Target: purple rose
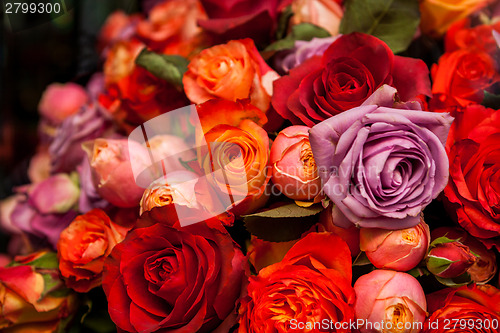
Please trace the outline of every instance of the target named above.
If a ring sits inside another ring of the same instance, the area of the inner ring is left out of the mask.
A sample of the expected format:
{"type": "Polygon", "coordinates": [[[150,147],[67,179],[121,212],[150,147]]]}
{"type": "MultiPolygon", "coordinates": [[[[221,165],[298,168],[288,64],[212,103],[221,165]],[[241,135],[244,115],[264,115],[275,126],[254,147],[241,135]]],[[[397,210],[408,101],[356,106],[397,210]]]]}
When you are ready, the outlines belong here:
{"type": "MultiPolygon", "coordinates": [[[[372,227],[388,229],[400,229],[413,227],[420,222],[420,214],[424,207],[443,190],[448,180],[448,161],[444,146],[453,118],[447,113],[434,113],[417,110],[407,110],[375,105],[362,105],[334,116],[314,126],[310,131],[310,141],[312,150],[323,184],[325,194],[334,202],[333,221],[339,226],[348,227],[354,224],[361,227],[372,227]]],[[[383,105],[387,104],[379,98],[373,98],[383,105]]]]}
{"type": "Polygon", "coordinates": [[[93,182],[92,175],[92,169],[89,162],[87,158],[84,158],[81,163],[77,168],[80,180],[80,194],[78,206],[80,213],[86,213],[95,208],[105,209],[110,206],[109,202],[104,199],[99,195],[95,186],[93,182]]]}
{"type": "Polygon", "coordinates": [[[291,69],[299,65],[308,59],[312,57],[317,55],[321,56],[324,52],[339,36],[334,37],[320,38],[314,38],[310,41],[306,41],[300,40],[295,41],[294,48],[290,50],[283,52],[285,56],[281,57],[276,57],[275,66],[276,70],[282,74],[286,73],[291,69]]]}
{"type": "Polygon", "coordinates": [[[17,202],[10,215],[12,225],[27,233],[39,239],[46,239],[55,248],[60,234],[78,214],[75,209],[79,196],[79,190],[77,182],[74,177],[66,174],[56,174],[41,182],[27,185],[17,189],[24,197],[17,202]]]}
{"type": "Polygon", "coordinates": [[[75,170],[77,165],[79,165],[86,154],[82,148],[81,143],[104,136],[105,131],[110,128],[112,124],[110,115],[98,103],[86,104],[75,114],[65,119],[58,129],[54,138],[49,148],[49,152],[52,158],[52,172],[70,172],[75,170]]]}

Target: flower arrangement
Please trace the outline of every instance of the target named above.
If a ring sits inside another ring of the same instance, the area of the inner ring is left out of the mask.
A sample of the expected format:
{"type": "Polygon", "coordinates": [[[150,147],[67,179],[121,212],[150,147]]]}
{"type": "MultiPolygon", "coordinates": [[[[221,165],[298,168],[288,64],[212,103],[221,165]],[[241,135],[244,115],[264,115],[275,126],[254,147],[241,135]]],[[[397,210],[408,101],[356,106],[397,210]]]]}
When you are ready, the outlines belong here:
{"type": "Polygon", "coordinates": [[[500,296],[498,271],[500,238],[500,4],[487,0],[378,1],[364,0],[165,0],[148,2],[143,12],[129,15],[119,11],[111,14],[101,29],[97,45],[103,66],[84,86],[72,82],[49,84],[40,101],[40,145],[27,170],[30,183],[15,187],[11,196],[0,201],[0,228],[10,236],[8,252],[0,255],[0,331],[5,332],[259,332],[498,332],[500,328],[500,296]]]}

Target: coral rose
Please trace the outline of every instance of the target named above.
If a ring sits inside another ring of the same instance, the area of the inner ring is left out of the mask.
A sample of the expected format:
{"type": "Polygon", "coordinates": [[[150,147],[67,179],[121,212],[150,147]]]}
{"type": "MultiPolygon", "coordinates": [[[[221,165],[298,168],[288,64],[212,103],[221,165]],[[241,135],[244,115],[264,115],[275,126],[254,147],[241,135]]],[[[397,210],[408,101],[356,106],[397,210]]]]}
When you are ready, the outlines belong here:
{"type": "Polygon", "coordinates": [[[87,292],[91,289],[101,285],[103,267],[105,258],[108,256],[115,245],[124,239],[128,229],[120,226],[111,221],[104,211],[99,209],[95,209],[74,219],[66,229],[62,231],[57,245],[59,262],[59,268],[67,286],[79,292],[87,292]]]}
{"type": "MultiPolygon", "coordinates": [[[[250,277],[250,282],[248,286],[248,295],[242,302],[239,332],[244,333],[267,332],[277,332],[284,333],[296,329],[309,332],[320,332],[318,328],[309,327],[315,322],[341,323],[346,324],[354,320],[354,312],[352,306],[354,302],[354,293],[351,284],[351,257],[346,243],[337,236],[331,233],[311,233],[300,240],[288,251],[282,261],[260,270],[257,276],[250,277]],[[329,248],[335,251],[324,251],[329,248]]],[[[328,332],[351,332],[351,329],[337,330],[331,328],[328,332]]]]}
{"type": "Polygon", "coordinates": [[[87,102],[88,98],[87,94],[84,88],[77,84],[73,83],[60,84],[58,83],[53,83],[46,88],[40,100],[38,107],[40,114],[52,123],[56,125],[60,124],[66,118],[75,113],[87,102]]]}

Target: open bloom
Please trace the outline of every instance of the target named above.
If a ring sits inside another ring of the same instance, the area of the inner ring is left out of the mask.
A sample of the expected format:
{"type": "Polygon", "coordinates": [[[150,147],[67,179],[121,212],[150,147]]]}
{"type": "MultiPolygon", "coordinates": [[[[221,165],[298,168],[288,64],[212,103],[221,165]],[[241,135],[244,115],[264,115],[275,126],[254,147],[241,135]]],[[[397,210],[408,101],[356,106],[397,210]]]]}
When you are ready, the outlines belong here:
{"type": "Polygon", "coordinates": [[[315,126],[310,131],[310,141],[312,150],[323,185],[323,191],[336,204],[333,209],[334,221],[337,225],[346,227],[353,224],[363,227],[374,227],[388,229],[402,229],[417,225],[420,221],[420,213],[444,188],[448,180],[448,164],[444,144],[453,118],[447,114],[426,112],[417,110],[403,110],[372,105],[367,105],[352,109],[330,118],[315,126]]]}
{"type": "Polygon", "coordinates": [[[265,62],[260,55],[252,40],[248,39],[233,40],[225,44],[217,45],[204,50],[192,59],[183,78],[184,89],[188,98],[195,103],[201,103],[214,98],[221,98],[232,101],[249,98],[252,104],[265,112],[269,107],[272,91],[272,81],[278,77],[277,73],[272,70],[265,62]]]}
{"type": "Polygon", "coordinates": [[[461,332],[476,333],[493,333],[498,332],[498,324],[500,321],[500,290],[490,285],[478,286],[473,285],[457,288],[449,288],[432,293],[427,296],[430,315],[421,333],[457,333],[461,332]],[[459,323],[456,325],[446,325],[446,323],[459,323]]]}
{"type": "Polygon", "coordinates": [[[391,332],[406,333],[418,333],[420,330],[418,324],[422,325],[425,320],[427,307],[425,294],[419,282],[409,274],[405,273],[387,270],[376,270],[360,277],[355,283],[354,288],[356,295],[355,311],[357,318],[365,320],[365,326],[360,329],[361,333],[391,332]],[[373,323],[381,323],[383,320],[386,326],[377,328],[373,323]]]}
{"type": "MultiPolygon", "coordinates": [[[[318,332],[310,327],[308,331],[306,325],[323,320],[330,320],[334,322],[345,322],[354,321],[354,313],[353,309],[354,293],[351,284],[351,257],[347,245],[336,234],[326,233],[311,233],[300,240],[288,251],[282,261],[266,267],[260,270],[258,275],[250,278],[250,282],[248,286],[248,296],[242,301],[239,333],[274,332],[284,333],[290,331],[291,325],[303,326],[307,331],[318,332]],[[336,251],[324,251],[325,248],[334,248],[336,251]]],[[[348,329],[341,332],[352,332],[348,329]]]]}
{"type": "Polygon", "coordinates": [[[270,156],[270,160],[272,167],[272,181],[284,195],[292,199],[299,200],[311,200],[321,192],[321,183],[311,149],[309,139],[308,126],[291,126],[286,128],[278,134],[271,147],[270,156]]]}
{"type": "Polygon", "coordinates": [[[91,289],[101,285],[103,267],[105,258],[108,256],[115,245],[124,239],[128,229],[120,226],[111,221],[104,211],[98,209],[94,209],[87,213],[76,217],[66,229],[62,231],[57,245],[59,261],[59,268],[63,277],[65,278],[67,286],[79,292],[87,292],[91,289]]]}
{"type": "Polygon", "coordinates": [[[108,308],[111,318],[120,329],[130,332],[151,332],[175,330],[187,332],[213,332],[233,312],[241,290],[244,273],[245,258],[238,247],[224,228],[209,225],[205,223],[197,223],[178,230],[161,224],[136,229],[130,233],[124,241],[116,245],[105,264],[103,286],[108,302],[108,308]]]}

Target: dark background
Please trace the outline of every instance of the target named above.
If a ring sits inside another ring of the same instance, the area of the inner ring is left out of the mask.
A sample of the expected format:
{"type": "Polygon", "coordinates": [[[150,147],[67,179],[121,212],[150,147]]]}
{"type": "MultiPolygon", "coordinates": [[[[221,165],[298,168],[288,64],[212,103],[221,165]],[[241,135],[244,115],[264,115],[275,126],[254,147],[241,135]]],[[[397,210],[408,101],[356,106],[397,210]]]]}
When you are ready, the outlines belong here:
{"type": "MultiPolygon", "coordinates": [[[[37,126],[39,119],[37,107],[40,98],[47,85],[54,82],[64,83],[71,81],[84,84],[92,73],[99,71],[102,65],[95,47],[97,34],[108,15],[115,10],[120,9],[130,13],[141,10],[141,3],[135,0],[41,0],[31,2],[43,2],[59,3],[62,9],[60,14],[35,14],[27,13],[5,14],[5,3],[30,2],[19,0],[0,0],[1,9],[0,20],[0,107],[0,200],[10,195],[14,186],[29,183],[26,174],[29,158],[35,153],[38,141],[37,126]]],[[[6,237],[0,232],[0,251],[5,251],[6,237]]]]}

